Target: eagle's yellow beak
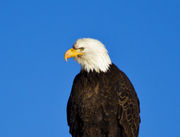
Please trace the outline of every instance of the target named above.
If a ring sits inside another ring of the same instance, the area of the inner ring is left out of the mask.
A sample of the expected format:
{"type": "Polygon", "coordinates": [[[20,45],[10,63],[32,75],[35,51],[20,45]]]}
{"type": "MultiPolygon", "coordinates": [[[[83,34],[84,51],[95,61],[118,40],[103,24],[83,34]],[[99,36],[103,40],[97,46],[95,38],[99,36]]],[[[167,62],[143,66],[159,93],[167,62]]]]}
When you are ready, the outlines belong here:
{"type": "Polygon", "coordinates": [[[84,54],[76,49],[72,48],[68,50],[67,50],[64,56],[64,57],[67,63],[67,59],[72,57],[76,57],[80,55],[82,55],[84,54]]]}

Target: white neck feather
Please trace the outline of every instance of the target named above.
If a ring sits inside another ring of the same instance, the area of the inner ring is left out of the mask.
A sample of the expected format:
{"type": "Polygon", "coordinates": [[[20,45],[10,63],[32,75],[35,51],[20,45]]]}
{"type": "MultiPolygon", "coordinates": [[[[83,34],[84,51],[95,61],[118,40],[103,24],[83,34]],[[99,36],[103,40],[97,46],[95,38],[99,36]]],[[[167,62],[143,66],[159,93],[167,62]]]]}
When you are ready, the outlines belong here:
{"type": "Polygon", "coordinates": [[[108,54],[103,54],[101,55],[97,56],[99,57],[95,56],[94,57],[92,56],[86,57],[86,60],[85,60],[82,58],[77,60],[79,64],[80,62],[82,69],[88,72],[93,71],[95,71],[99,73],[100,72],[104,72],[108,71],[109,67],[112,63],[108,54]]]}

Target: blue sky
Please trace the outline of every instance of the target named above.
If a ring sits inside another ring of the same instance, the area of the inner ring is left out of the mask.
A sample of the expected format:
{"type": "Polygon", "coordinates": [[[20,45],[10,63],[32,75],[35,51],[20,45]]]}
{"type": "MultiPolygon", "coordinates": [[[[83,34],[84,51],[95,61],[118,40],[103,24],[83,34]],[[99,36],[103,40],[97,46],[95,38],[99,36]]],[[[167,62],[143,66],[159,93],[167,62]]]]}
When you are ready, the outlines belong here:
{"type": "Polygon", "coordinates": [[[140,137],[179,137],[180,121],[179,117],[180,113],[180,46],[180,0],[155,0],[147,1],[141,0],[137,1],[131,0],[127,1],[113,0],[109,1],[99,0],[93,0],[89,1],[85,0],[68,0],[64,1],[52,0],[47,0],[43,1],[37,0],[26,1],[20,0],[1,0],[0,3],[0,99],[0,137],[70,137],[66,119],[66,106],[74,77],[80,71],[80,67],[72,58],[66,63],[64,59],[64,54],[67,49],[71,48],[76,39],[83,37],[90,37],[98,39],[106,45],[112,60],[118,67],[126,73],[132,82],[139,96],[141,107],[141,116],[140,137]]]}

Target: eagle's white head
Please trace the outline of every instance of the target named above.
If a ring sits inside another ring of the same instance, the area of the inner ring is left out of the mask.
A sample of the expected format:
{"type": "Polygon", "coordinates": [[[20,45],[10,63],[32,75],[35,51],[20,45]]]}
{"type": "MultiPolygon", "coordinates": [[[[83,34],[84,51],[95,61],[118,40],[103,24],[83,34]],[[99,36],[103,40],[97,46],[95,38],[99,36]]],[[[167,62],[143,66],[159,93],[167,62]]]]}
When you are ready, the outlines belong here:
{"type": "Polygon", "coordinates": [[[88,72],[92,71],[101,72],[106,72],[109,68],[110,64],[112,64],[111,60],[108,54],[108,52],[104,45],[99,41],[95,39],[89,38],[81,38],[83,39],[79,39],[74,43],[73,48],[69,49],[65,54],[65,58],[66,62],[68,57],[69,58],[74,57],[76,61],[80,64],[81,64],[82,69],[88,72]]]}

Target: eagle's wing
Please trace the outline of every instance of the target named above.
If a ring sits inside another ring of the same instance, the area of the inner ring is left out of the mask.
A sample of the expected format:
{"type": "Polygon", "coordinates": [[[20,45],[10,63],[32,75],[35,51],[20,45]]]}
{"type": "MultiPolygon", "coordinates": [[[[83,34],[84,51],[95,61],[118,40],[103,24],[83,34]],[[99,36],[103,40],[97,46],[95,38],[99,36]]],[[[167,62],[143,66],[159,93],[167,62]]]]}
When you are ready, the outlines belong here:
{"type": "Polygon", "coordinates": [[[78,124],[76,119],[77,115],[76,105],[72,105],[72,100],[71,95],[70,95],[67,106],[67,118],[68,124],[70,128],[70,133],[73,135],[77,135],[76,131],[78,130],[75,128],[79,127],[76,125],[78,124]]]}
{"type": "Polygon", "coordinates": [[[140,122],[140,118],[139,113],[140,113],[139,102],[138,98],[134,89],[134,88],[129,80],[126,75],[122,72],[121,72],[119,84],[118,95],[118,102],[119,106],[118,111],[118,118],[120,126],[124,127],[123,128],[124,133],[123,137],[138,137],[139,127],[140,122]]]}
{"type": "Polygon", "coordinates": [[[79,87],[78,80],[79,75],[76,75],[75,79],[74,80],[70,96],[68,101],[67,108],[67,118],[68,124],[70,128],[70,132],[72,135],[73,136],[77,136],[78,134],[78,130],[77,128],[79,127],[78,118],[79,120],[78,111],[77,104],[73,103],[77,100],[75,95],[73,94],[79,91],[78,88],[79,87]],[[73,99],[72,97],[73,95],[73,99]]]}
{"type": "Polygon", "coordinates": [[[71,117],[72,113],[71,113],[73,108],[72,107],[72,100],[71,95],[70,95],[67,106],[67,121],[69,126],[71,126],[72,122],[73,124],[73,119],[71,117]]]}

